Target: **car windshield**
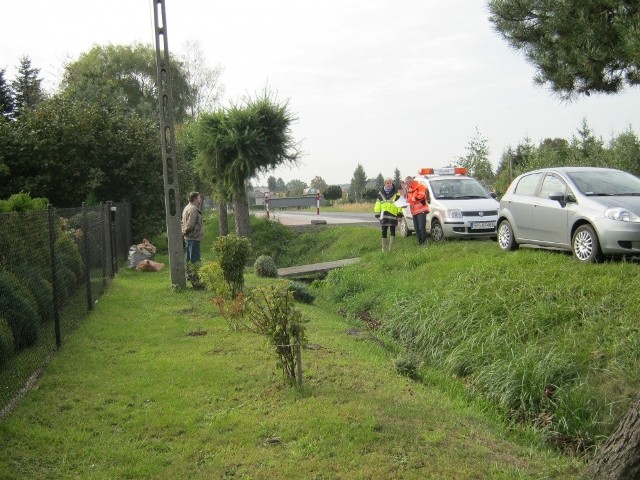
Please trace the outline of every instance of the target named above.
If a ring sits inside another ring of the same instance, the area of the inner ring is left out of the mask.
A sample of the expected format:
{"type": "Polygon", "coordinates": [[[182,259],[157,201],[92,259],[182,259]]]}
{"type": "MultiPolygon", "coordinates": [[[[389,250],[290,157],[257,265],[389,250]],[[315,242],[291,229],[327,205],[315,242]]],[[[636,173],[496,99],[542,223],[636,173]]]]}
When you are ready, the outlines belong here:
{"type": "Polygon", "coordinates": [[[640,196],[640,179],[626,172],[611,170],[602,170],[588,171],[586,170],[567,173],[567,175],[573,182],[580,192],[588,196],[640,196]]]}
{"type": "Polygon", "coordinates": [[[469,178],[449,178],[445,179],[431,179],[430,182],[434,197],[441,200],[452,199],[477,199],[490,198],[490,196],[483,186],[477,180],[469,178]]]}

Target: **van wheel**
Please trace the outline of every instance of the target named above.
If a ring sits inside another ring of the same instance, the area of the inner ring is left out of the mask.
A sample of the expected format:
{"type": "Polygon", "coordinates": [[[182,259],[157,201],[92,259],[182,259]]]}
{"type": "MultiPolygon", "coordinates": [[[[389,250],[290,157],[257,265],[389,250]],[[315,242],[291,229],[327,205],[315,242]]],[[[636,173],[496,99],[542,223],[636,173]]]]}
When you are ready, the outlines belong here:
{"type": "Polygon", "coordinates": [[[433,241],[438,242],[442,241],[445,238],[443,229],[439,221],[438,220],[434,220],[431,226],[431,230],[430,234],[433,241]]]}
{"type": "Polygon", "coordinates": [[[400,233],[402,237],[408,237],[411,235],[411,231],[408,226],[406,218],[403,217],[400,221],[400,233]]]}

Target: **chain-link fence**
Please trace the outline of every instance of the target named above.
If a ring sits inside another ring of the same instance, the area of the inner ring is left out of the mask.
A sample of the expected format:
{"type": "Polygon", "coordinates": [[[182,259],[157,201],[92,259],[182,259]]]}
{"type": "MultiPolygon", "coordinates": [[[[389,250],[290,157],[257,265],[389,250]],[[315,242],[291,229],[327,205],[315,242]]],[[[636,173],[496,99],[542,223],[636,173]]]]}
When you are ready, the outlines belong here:
{"type": "Polygon", "coordinates": [[[87,315],[127,257],[131,239],[131,209],[129,203],[108,203],[96,206],[76,208],[18,212],[0,214],[0,419],[47,362],[51,355],[87,315]]]}

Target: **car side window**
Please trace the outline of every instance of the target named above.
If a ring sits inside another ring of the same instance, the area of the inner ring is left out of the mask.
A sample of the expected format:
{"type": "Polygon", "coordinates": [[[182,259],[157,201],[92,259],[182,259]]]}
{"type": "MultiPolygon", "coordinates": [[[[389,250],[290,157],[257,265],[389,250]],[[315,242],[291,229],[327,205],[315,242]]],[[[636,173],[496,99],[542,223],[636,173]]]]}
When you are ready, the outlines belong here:
{"type": "Polygon", "coordinates": [[[543,198],[548,198],[548,195],[559,192],[566,195],[567,189],[567,185],[561,178],[554,174],[546,174],[543,180],[539,196],[543,198]]]}
{"type": "Polygon", "coordinates": [[[542,174],[540,173],[534,173],[534,174],[523,176],[519,181],[514,190],[514,194],[521,195],[530,196],[534,196],[536,189],[537,185],[542,174]]]}

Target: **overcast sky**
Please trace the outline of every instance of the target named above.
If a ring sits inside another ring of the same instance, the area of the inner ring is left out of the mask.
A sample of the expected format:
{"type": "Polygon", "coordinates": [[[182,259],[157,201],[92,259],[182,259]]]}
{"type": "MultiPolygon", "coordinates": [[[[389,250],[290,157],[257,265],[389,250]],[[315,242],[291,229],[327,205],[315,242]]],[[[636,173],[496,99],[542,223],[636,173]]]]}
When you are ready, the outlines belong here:
{"type": "MultiPolygon", "coordinates": [[[[199,41],[210,67],[222,66],[221,82],[226,88],[223,105],[263,91],[267,85],[279,101],[286,101],[299,119],[292,129],[305,154],[299,166],[277,170],[271,174],[287,181],[296,178],[308,183],[317,174],[330,184],[349,182],[357,165],[362,164],[368,177],[391,176],[396,166],[404,177],[422,167],[447,165],[466,153],[465,149],[477,129],[489,142],[491,160],[495,168],[504,150],[529,138],[536,143],[548,137],[572,138],[585,117],[594,132],[606,142],[630,128],[639,132],[640,92],[637,88],[615,96],[597,95],[566,104],[551,95],[547,89],[533,85],[534,69],[492,30],[485,0],[321,0],[166,0],[167,34],[170,50],[180,53],[187,42],[199,41]]],[[[129,44],[135,42],[154,44],[153,0],[112,0],[100,2],[81,0],[3,0],[3,27],[0,31],[0,68],[6,68],[9,80],[14,77],[21,55],[28,55],[49,86],[57,86],[63,62],[89,50],[95,44],[129,44]]]]}

